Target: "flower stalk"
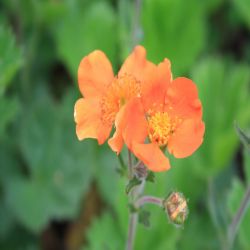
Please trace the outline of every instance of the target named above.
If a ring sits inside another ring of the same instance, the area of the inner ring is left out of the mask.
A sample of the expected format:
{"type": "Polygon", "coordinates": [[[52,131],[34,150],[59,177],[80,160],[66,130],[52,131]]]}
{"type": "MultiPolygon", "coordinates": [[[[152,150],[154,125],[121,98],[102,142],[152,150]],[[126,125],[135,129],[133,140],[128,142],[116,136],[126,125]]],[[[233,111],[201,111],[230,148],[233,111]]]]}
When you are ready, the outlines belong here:
{"type": "MultiPolygon", "coordinates": [[[[133,250],[134,241],[136,233],[136,230],[138,222],[138,213],[135,211],[130,211],[129,218],[128,235],[127,239],[126,250],[133,250]]],[[[140,184],[132,189],[130,193],[129,191],[129,200],[131,205],[136,208],[136,202],[139,196],[143,193],[144,189],[145,179],[143,179],[141,183],[142,184],[140,184]]],[[[130,151],[128,149],[128,163],[129,175],[129,179],[130,181],[133,177],[135,173],[134,172],[134,168],[132,164],[132,156],[130,151]]]]}
{"type": "Polygon", "coordinates": [[[143,196],[139,198],[136,202],[136,207],[139,208],[145,205],[146,204],[153,204],[158,206],[162,208],[163,208],[163,199],[161,198],[156,197],[152,196],[143,196]]]}
{"type": "Polygon", "coordinates": [[[127,241],[126,250],[132,250],[133,248],[135,235],[138,221],[138,214],[136,212],[132,213],[130,211],[129,219],[128,236],[127,241]]]}
{"type": "MultiPolygon", "coordinates": [[[[128,235],[127,244],[126,250],[132,250],[134,242],[136,231],[138,220],[138,212],[130,212],[129,225],[128,235]]],[[[163,208],[163,199],[157,197],[151,196],[143,196],[139,198],[134,202],[134,205],[137,210],[146,204],[153,204],[163,208]]]]}
{"type": "Polygon", "coordinates": [[[132,156],[130,151],[128,149],[128,160],[129,178],[130,182],[136,175],[139,179],[140,177],[141,182],[140,184],[132,188],[132,190],[128,193],[129,197],[129,201],[131,205],[134,209],[130,210],[129,218],[128,235],[127,239],[126,250],[133,250],[135,236],[136,234],[136,230],[138,222],[138,212],[140,208],[146,204],[154,204],[162,208],[164,208],[164,207],[163,203],[164,199],[152,196],[142,196],[143,194],[145,184],[147,176],[147,170],[145,166],[140,162],[135,165],[137,166],[132,166],[132,156]]]}
{"type": "MultiPolygon", "coordinates": [[[[138,222],[138,216],[137,212],[133,211],[130,211],[129,214],[129,218],[128,235],[126,247],[126,250],[133,250],[134,242],[136,231],[137,226],[138,222]]],[[[139,195],[143,192],[144,182],[143,180],[141,183],[141,184],[133,188],[129,194],[128,193],[130,204],[133,206],[135,206],[135,201],[139,195]]],[[[129,180],[133,179],[134,173],[132,161],[132,156],[130,150],[128,150],[128,162],[129,176],[129,180]]]]}

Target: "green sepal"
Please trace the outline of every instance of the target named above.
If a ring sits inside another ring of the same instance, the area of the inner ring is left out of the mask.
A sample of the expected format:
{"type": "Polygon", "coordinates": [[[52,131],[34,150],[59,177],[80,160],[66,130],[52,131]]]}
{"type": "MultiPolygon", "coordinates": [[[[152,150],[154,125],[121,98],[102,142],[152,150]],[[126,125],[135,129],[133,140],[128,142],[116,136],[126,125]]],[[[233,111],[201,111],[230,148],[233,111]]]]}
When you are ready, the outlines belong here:
{"type": "Polygon", "coordinates": [[[150,212],[146,210],[141,210],[140,209],[139,214],[138,222],[142,224],[146,227],[148,227],[146,228],[150,227],[150,212]]]}
{"type": "Polygon", "coordinates": [[[126,177],[128,174],[127,167],[125,163],[124,162],[123,158],[121,154],[118,155],[119,166],[120,167],[116,168],[117,173],[122,177],[126,177]]]}
{"type": "Polygon", "coordinates": [[[129,203],[128,205],[130,213],[137,213],[139,210],[139,208],[135,207],[134,204],[129,203]]]}
{"type": "Polygon", "coordinates": [[[126,187],[126,194],[128,194],[132,189],[134,187],[141,184],[142,182],[143,181],[139,180],[135,175],[129,182],[126,187]]]}
{"type": "Polygon", "coordinates": [[[146,181],[154,183],[155,181],[155,175],[152,171],[148,171],[147,178],[146,176],[146,181]]]}
{"type": "Polygon", "coordinates": [[[121,167],[117,167],[116,170],[116,172],[122,177],[123,177],[127,176],[128,172],[127,174],[127,170],[120,166],[121,167]]]}

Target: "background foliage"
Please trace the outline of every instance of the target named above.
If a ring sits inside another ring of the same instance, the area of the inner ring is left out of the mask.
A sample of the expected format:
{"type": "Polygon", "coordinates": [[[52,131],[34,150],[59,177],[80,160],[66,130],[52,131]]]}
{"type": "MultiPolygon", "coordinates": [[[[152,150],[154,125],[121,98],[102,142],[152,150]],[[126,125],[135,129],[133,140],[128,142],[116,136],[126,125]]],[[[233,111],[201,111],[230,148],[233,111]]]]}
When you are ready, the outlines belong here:
{"type": "MultiPolygon", "coordinates": [[[[127,0],[55,0],[33,1],[1,0],[0,5],[0,222],[0,249],[56,249],[121,250],[125,243],[128,217],[127,198],[124,191],[126,180],[119,178],[117,171],[119,163],[115,155],[106,145],[99,147],[95,141],[89,140],[80,143],[76,138],[73,111],[74,104],[79,95],[77,84],[77,68],[82,57],[97,48],[106,52],[116,72],[127,54],[131,51],[132,37],[136,37],[147,49],[149,59],[157,63],[166,57],[171,59],[174,76],[189,76],[196,82],[203,105],[206,130],[204,144],[192,157],[181,160],[172,159],[172,169],[165,173],[157,174],[155,183],[147,185],[146,192],[163,198],[172,190],[182,191],[189,199],[190,215],[182,231],[168,223],[165,213],[156,207],[146,207],[151,213],[151,225],[148,229],[139,224],[135,249],[152,250],[224,249],[227,229],[238,207],[250,179],[250,160],[249,151],[243,149],[234,128],[234,120],[246,132],[250,127],[250,5],[248,0],[183,1],[179,0],[143,0],[140,9],[140,26],[134,31],[136,12],[135,2],[127,0]]],[[[234,249],[250,250],[250,211],[248,211],[239,230],[234,249]]],[[[126,152],[122,152],[125,160],[126,152]]]]}

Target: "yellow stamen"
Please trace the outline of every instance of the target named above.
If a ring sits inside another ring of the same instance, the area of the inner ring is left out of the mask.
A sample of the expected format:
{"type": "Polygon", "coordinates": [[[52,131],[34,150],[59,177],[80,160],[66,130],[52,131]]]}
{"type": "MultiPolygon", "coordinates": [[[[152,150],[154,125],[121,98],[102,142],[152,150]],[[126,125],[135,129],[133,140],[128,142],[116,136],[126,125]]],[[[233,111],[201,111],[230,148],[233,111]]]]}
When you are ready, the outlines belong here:
{"type": "Polygon", "coordinates": [[[106,125],[111,126],[115,119],[115,117],[117,113],[119,110],[119,100],[115,100],[115,99],[109,91],[105,96],[103,96],[100,102],[101,112],[101,116],[102,122],[106,125]]]}
{"type": "Polygon", "coordinates": [[[168,142],[169,138],[174,131],[175,127],[176,127],[176,123],[171,120],[167,112],[157,112],[152,115],[148,117],[148,123],[149,135],[149,139],[153,142],[157,143],[160,147],[162,146],[166,146],[168,142]]]}
{"type": "Polygon", "coordinates": [[[115,119],[115,117],[120,108],[130,99],[133,97],[140,96],[141,89],[141,85],[139,81],[137,81],[133,76],[127,75],[126,75],[119,77],[115,78],[111,84],[107,87],[108,89],[106,93],[102,98],[100,102],[102,118],[102,120],[105,124],[112,125],[115,119]]]}

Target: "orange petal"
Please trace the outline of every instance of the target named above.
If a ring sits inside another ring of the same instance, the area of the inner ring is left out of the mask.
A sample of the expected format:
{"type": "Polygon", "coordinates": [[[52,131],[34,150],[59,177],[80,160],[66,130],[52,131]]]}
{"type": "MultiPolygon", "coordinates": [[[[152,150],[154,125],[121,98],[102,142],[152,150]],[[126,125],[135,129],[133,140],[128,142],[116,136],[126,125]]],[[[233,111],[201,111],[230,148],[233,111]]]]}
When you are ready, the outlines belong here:
{"type": "Polygon", "coordinates": [[[200,101],[198,97],[198,93],[196,85],[194,84],[192,80],[182,77],[174,79],[168,89],[166,98],[167,106],[169,109],[168,111],[173,114],[173,115],[183,119],[190,118],[201,118],[202,114],[202,106],[200,101]]]}
{"type": "Polygon", "coordinates": [[[133,142],[143,143],[147,135],[147,122],[144,115],[144,111],[141,103],[139,98],[135,97],[129,101],[126,105],[124,105],[118,113],[115,121],[116,131],[113,136],[108,142],[112,150],[118,153],[121,151],[125,139],[127,145],[130,149],[133,142]]]}
{"type": "Polygon", "coordinates": [[[74,116],[76,124],[76,133],[79,140],[82,140],[86,138],[93,138],[97,139],[99,144],[103,144],[106,139],[107,139],[109,135],[111,130],[111,126],[106,126],[101,120],[101,112],[99,104],[99,99],[97,98],[81,98],[76,102],[74,112],[74,116]]]}
{"type": "Polygon", "coordinates": [[[157,70],[157,75],[158,81],[162,81],[168,83],[169,83],[173,80],[172,79],[171,64],[169,60],[166,57],[159,65],[158,63],[157,70]]]}
{"type": "Polygon", "coordinates": [[[118,74],[118,76],[128,75],[132,75],[133,76],[139,81],[142,83],[149,82],[151,78],[153,73],[156,69],[156,65],[150,62],[146,59],[146,51],[144,47],[140,46],[136,46],[133,51],[127,58],[121,68],[118,74]]]}
{"type": "Polygon", "coordinates": [[[116,130],[113,136],[113,137],[108,140],[108,143],[112,150],[118,154],[119,154],[122,149],[124,142],[122,134],[122,129],[123,131],[126,121],[126,111],[125,107],[127,106],[123,106],[117,114],[116,117],[115,124],[116,130]]]}
{"type": "Polygon", "coordinates": [[[125,127],[123,130],[123,136],[127,146],[131,148],[133,142],[141,143],[144,142],[148,134],[148,124],[145,115],[144,109],[141,102],[140,98],[132,98],[134,99],[130,100],[126,106],[126,120],[125,127]]]}
{"type": "Polygon", "coordinates": [[[164,102],[167,90],[172,79],[171,66],[170,62],[168,59],[164,59],[164,61],[157,66],[156,73],[152,75],[152,77],[151,81],[146,84],[145,83],[142,87],[142,98],[144,107],[147,112],[150,108],[151,110],[154,104],[154,108],[158,108],[156,107],[160,105],[165,103],[164,102]]]}
{"type": "Polygon", "coordinates": [[[199,120],[189,119],[190,120],[185,120],[176,130],[172,136],[170,138],[168,142],[168,148],[169,152],[175,156],[177,158],[183,158],[189,156],[195,152],[199,147],[202,143],[205,129],[205,126],[203,122],[199,120]]]}
{"type": "Polygon", "coordinates": [[[112,67],[108,59],[104,53],[101,51],[97,50],[88,55],[88,56],[84,57],[80,63],[78,70],[78,79],[79,87],[81,92],[84,97],[93,97],[98,95],[104,92],[106,88],[112,81],[114,77],[112,67]]]}
{"type": "Polygon", "coordinates": [[[135,143],[133,146],[132,151],[137,157],[139,159],[151,170],[155,172],[159,172],[168,170],[170,168],[170,164],[168,159],[163,153],[157,145],[153,143],[149,144],[142,144],[135,143]]]}
{"type": "Polygon", "coordinates": [[[114,134],[113,137],[108,140],[108,143],[111,149],[118,154],[121,152],[124,142],[122,135],[122,131],[118,129],[117,129],[114,134]]]}

